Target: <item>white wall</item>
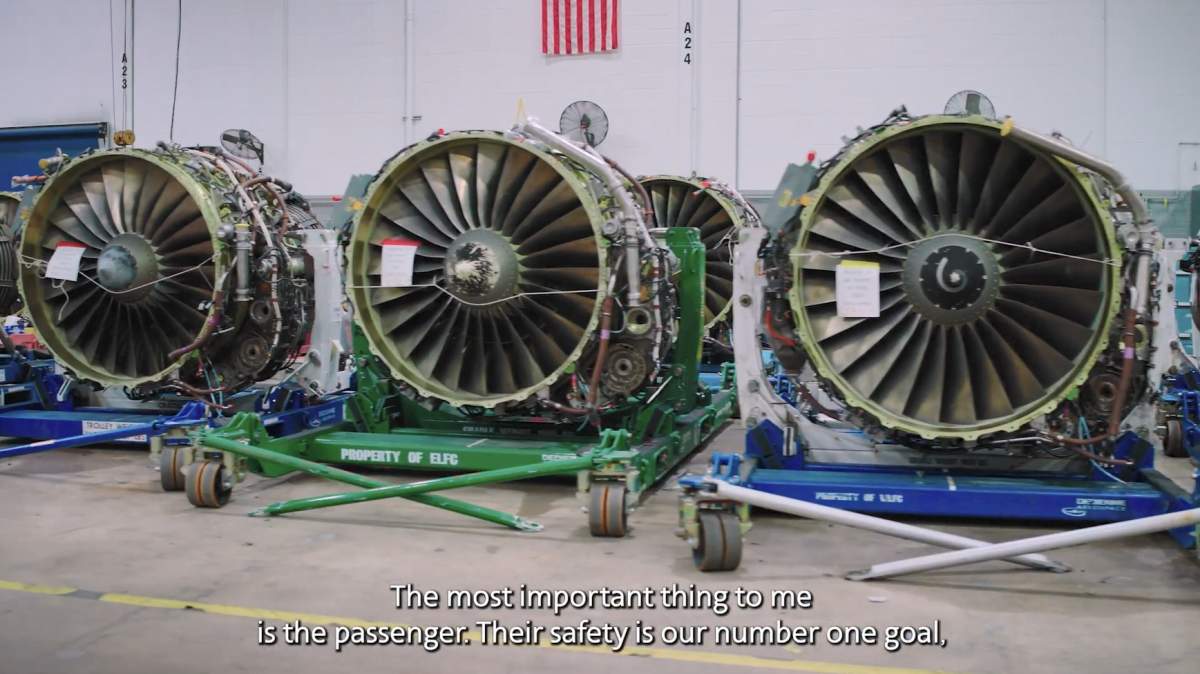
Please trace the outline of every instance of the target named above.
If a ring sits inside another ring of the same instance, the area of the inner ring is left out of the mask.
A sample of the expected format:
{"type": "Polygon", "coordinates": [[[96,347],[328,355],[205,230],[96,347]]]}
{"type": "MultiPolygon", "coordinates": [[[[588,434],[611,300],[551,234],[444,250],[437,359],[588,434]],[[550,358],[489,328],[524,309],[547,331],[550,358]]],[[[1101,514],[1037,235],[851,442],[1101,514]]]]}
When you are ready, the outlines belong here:
{"type": "MultiPolygon", "coordinates": [[[[1001,115],[1010,115],[1029,127],[1048,131],[1055,127],[1078,144],[1101,130],[1103,114],[1103,3],[1092,0],[1056,0],[1034,3],[1015,3],[1010,0],[846,0],[836,3],[813,0],[743,0],[741,153],[738,174],[743,187],[770,188],[787,165],[814,149],[825,158],[842,146],[841,136],[856,136],[856,127],[876,124],[902,103],[913,114],[939,113],[954,92],[972,88],[987,94],[1001,115]]],[[[1091,138],[1085,147],[1096,150],[1098,138],[1091,138]]]]}
{"type": "Polygon", "coordinates": [[[385,160],[404,146],[404,4],[402,0],[286,0],[288,17],[287,114],[287,178],[308,194],[341,194],[352,174],[376,172],[385,160]]]}
{"type": "Polygon", "coordinates": [[[108,33],[109,11],[106,3],[77,0],[70,2],[47,2],[40,0],[5,0],[0,7],[0,24],[6,27],[0,46],[0,62],[7,63],[9,92],[0,106],[0,127],[111,121],[114,92],[108,33]],[[54,26],[53,32],[37,28],[45,26],[54,26]]]}
{"type": "MultiPolygon", "coordinates": [[[[700,21],[692,15],[692,3],[675,0],[625,0],[619,8],[619,50],[613,53],[549,57],[542,55],[540,4],[535,0],[425,0],[419,4],[417,23],[415,112],[423,118],[415,126],[419,137],[441,129],[509,128],[516,120],[518,101],[523,101],[526,112],[556,130],[563,110],[574,101],[589,100],[598,103],[608,115],[610,130],[600,149],[635,173],[691,172],[694,137],[702,132],[691,116],[693,87],[700,88],[693,78],[700,65],[683,63],[682,34],[684,22],[692,22],[698,31],[700,21]]],[[[714,19],[713,37],[721,37],[718,3],[707,2],[714,19]]],[[[717,145],[731,118],[712,128],[717,145]]],[[[713,47],[732,53],[729,43],[713,47]]],[[[713,60],[713,68],[725,65],[713,60]]]]}
{"type": "MultiPolygon", "coordinates": [[[[1200,0],[622,0],[620,15],[621,44],[618,53],[549,58],[540,54],[540,3],[536,0],[409,0],[414,9],[413,124],[405,118],[405,1],[401,0],[184,0],[175,141],[212,144],[226,127],[248,127],[268,146],[268,168],[310,194],[339,194],[352,173],[373,172],[406,142],[441,128],[508,128],[522,98],[527,112],[555,128],[563,107],[580,98],[598,102],[609,114],[611,130],[601,149],[635,173],[701,173],[734,182],[744,191],[771,190],[788,162],[801,161],[810,148],[828,157],[856,127],[876,123],[900,103],[916,115],[940,111],[952,93],[967,88],[986,92],[1000,112],[1040,131],[1059,130],[1084,148],[1112,159],[1143,189],[1190,187],[1193,152],[1200,161],[1200,143],[1200,0]],[[684,63],[684,23],[692,27],[692,64],[684,63]]],[[[122,128],[112,75],[121,51],[123,0],[3,0],[0,23],[8,28],[0,49],[4,62],[20,65],[21,92],[0,105],[0,126],[106,121],[122,128]]],[[[177,0],[142,0],[136,3],[135,126],[140,146],[168,137],[174,77],[177,0]]]]}
{"type": "Polygon", "coordinates": [[[1200,172],[1192,168],[1200,159],[1200,77],[1200,0],[1110,0],[1108,4],[1108,79],[1107,102],[1109,137],[1107,155],[1118,167],[1127,167],[1135,184],[1146,189],[1187,189],[1200,183],[1200,172]]]}

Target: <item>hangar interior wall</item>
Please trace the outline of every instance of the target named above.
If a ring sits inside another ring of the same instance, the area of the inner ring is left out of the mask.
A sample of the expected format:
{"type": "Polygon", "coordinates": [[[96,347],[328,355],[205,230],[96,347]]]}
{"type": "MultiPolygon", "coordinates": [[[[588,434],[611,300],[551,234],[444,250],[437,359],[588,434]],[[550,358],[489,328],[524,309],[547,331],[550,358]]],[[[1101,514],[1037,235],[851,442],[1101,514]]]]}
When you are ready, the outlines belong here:
{"type": "Polygon", "coordinates": [[[18,68],[19,94],[0,107],[0,127],[106,121],[117,131],[129,116],[141,146],[171,136],[178,10],[183,12],[174,139],[185,144],[213,144],[226,127],[248,128],[265,141],[268,167],[312,195],[339,194],[351,174],[373,172],[397,149],[438,129],[508,128],[522,100],[527,112],[554,127],[564,106],[581,99],[597,102],[609,115],[611,130],[601,149],[637,173],[702,173],[723,179],[754,196],[771,191],[786,165],[814,149],[826,157],[858,126],[874,124],[902,103],[915,115],[940,111],[951,94],[967,88],[985,92],[1001,113],[1042,132],[1060,131],[1075,143],[1116,163],[1143,189],[1173,194],[1200,182],[1200,1],[1176,0],[626,0],[621,4],[618,52],[553,58],[542,56],[540,3],[530,0],[144,0],[135,3],[132,22],[123,0],[7,0],[0,9],[7,32],[0,55],[18,68]],[[133,80],[129,90],[119,89],[122,47],[129,24],[133,24],[133,80]]]}

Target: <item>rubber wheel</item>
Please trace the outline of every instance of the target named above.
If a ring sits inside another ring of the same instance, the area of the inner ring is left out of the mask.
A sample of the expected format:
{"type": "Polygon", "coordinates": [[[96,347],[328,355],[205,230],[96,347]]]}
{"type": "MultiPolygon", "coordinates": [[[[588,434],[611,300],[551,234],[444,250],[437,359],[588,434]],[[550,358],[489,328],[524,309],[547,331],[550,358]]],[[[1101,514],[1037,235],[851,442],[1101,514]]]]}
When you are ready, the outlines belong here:
{"type": "Polygon", "coordinates": [[[1184,447],[1183,436],[1184,435],[1181,422],[1177,419],[1168,419],[1166,434],[1164,441],[1164,454],[1169,457],[1176,458],[1183,458],[1187,456],[1187,452],[1184,447]]]}
{"type": "Polygon", "coordinates": [[[186,478],[186,494],[189,501],[193,506],[207,508],[220,508],[228,503],[233,489],[225,486],[225,470],[223,465],[217,462],[209,461],[200,461],[191,463],[186,478]]]}
{"type": "Polygon", "coordinates": [[[588,512],[590,534],[594,537],[624,537],[627,532],[627,516],[625,506],[626,487],[619,483],[607,483],[601,482],[592,485],[590,492],[590,502],[588,512]]]}
{"type": "Polygon", "coordinates": [[[742,553],[742,538],[739,519],[735,514],[725,511],[704,511],[699,514],[699,545],[693,552],[693,560],[698,570],[705,572],[730,571],[736,570],[740,564],[742,553]]]}
{"type": "Polygon", "coordinates": [[[186,478],[183,470],[181,452],[179,447],[173,446],[166,446],[162,448],[160,459],[160,483],[163,490],[167,492],[184,491],[186,478]]]}

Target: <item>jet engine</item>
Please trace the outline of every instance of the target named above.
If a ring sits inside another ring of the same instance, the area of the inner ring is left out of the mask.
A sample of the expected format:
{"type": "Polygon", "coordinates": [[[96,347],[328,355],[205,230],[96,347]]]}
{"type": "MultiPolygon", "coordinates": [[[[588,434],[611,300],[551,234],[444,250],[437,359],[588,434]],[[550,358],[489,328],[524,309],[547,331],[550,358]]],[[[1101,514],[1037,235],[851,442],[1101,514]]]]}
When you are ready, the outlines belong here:
{"type": "Polygon", "coordinates": [[[286,182],[258,174],[247,164],[218,150],[191,149],[161,144],[154,150],[122,148],[48,160],[48,176],[32,204],[19,249],[23,260],[19,288],[37,333],[60,364],[77,378],[104,386],[121,386],[134,399],[170,392],[229,395],[274,375],[290,361],[312,326],[311,261],[286,233],[317,226],[307,204],[286,182]]]}
{"type": "Polygon", "coordinates": [[[711,178],[663,176],[642,177],[640,181],[651,199],[652,207],[649,223],[654,228],[687,227],[696,228],[706,249],[704,327],[707,332],[718,328],[728,315],[733,294],[732,247],[736,240],[735,231],[740,226],[758,226],[759,218],[752,206],[737,192],[727,185],[711,178]]]}
{"type": "Polygon", "coordinates": [[[401,152],[384,166],[371,183],[350,228],[347,256],[347,289],[358,324],[373,351],[414,398],[444,402],[459,408],[497,411],[538,410],[580,415],[621,403],[648,385],[671,352],[677,322],[670,250],[654,240],[644,222],[645,205],[636,204],[637,183],[590,147],[582,147],[529,121],[507,133],[475,131],[438,134],[401,152]]]}
{"type": "Polygon", "coordinates": [[[1119,422],[1155,389],[1148,375],[1154,322],[1148,308],[1155,250],[1162,243],[1139,198],[1113,168],[1061,141],[979,116],[933,116],[910,118],[901,108],[882,124],[863,132],[818,169],[815,181],[764,262],[771,292],[763,312],[775,347],[799,349],[827,394],[844,407],[843,417],[876,437],[929,447],[958,447],[1027,434],[1075,446],[1090,445],[1116,434],[1119,422]]]}

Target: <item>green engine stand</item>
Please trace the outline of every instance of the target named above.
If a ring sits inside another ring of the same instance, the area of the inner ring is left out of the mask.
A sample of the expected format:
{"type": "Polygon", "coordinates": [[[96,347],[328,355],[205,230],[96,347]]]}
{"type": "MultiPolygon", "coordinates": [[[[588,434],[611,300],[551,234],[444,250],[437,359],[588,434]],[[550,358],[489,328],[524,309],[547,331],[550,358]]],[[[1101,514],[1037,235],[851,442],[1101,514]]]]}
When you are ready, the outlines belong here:
{"type": "Polygon", "coordinates": [[[368,349],[365,338],[355,329],[356,366],[354,395],[347,397],[346,423],[273,438],[257,416],[246,412],[235,416],[228,426],[197,432],[196,460],[189,471],[189,498],[199,507],[220,507],[227,502],[234,483],[241,481],[247,471],[269,478],[302,471],[361,487],[364,491],[275,504],[252,514],[271,515],[384,498],[403,498],[521,529],[538,529],[539,525],[512,516],[431,494],[445,489],[549,475],[575,473],[593,536],[622,536],[626,533],[626,517],[647,489],[662,479],[725,424],[736,406],[733,376],[723,376],[723,386],[714,392],[699,382],[699,363],[702,347],[705,249],[693,228],[670,228],[664,234],[668,246],[680,262],[677,286],[680,315],[671,364],[663,366],[653,386],[602,414],[599,429],[578,418],[521,417],[431,405],[403,396],[368,349]],[[396,485],[332,468],[326,464],[459,472],[464,474],[407,485],[396,485]]]}

